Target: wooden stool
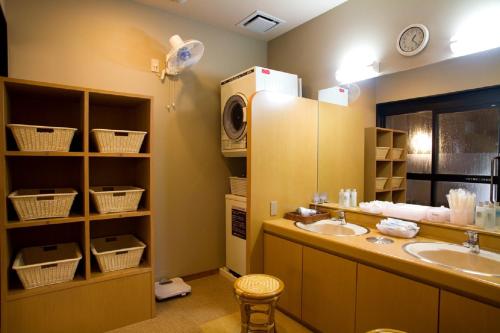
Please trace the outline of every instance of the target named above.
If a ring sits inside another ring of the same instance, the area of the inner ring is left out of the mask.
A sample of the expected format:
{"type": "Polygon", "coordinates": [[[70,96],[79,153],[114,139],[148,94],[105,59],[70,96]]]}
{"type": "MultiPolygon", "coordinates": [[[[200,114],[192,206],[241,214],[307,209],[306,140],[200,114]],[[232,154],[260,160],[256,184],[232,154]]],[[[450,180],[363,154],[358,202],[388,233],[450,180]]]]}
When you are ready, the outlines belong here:
{"type": "Polygon", "coordinates": [[[270,275],[260,274],[253,274],[239,277],[234,284],[234,289],[235,295],[240,305],[241,317],[241,333],[254,332],[275,332],[274,314],[276,304],[284,288],[284,283],[279,279],[270,275]]]}

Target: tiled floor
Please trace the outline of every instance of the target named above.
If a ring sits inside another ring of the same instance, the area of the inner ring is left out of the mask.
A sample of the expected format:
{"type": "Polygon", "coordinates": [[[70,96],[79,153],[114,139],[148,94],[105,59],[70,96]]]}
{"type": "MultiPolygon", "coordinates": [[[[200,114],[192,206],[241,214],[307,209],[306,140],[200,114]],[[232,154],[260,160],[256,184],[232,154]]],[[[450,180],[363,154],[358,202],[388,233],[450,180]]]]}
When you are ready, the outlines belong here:
{"type": "MultiPolygon", "coordinates": [[[[157,310],[156,317],[152,319],[108,332],[117,333],[189,333],[193,332],[212,333],[237,333],[240,329],[239,323],[240,318],[238,306],[232,292],[232,282],[219,275],[214,275],[189,282],[192,287],[192,294],[186,297],[170,300],[165,302],[157,303],[157,310]]],[[[309,332],[297,323],[280,313],[276,314],[277,330],[281,333],[296,333],[309,332]]]]}

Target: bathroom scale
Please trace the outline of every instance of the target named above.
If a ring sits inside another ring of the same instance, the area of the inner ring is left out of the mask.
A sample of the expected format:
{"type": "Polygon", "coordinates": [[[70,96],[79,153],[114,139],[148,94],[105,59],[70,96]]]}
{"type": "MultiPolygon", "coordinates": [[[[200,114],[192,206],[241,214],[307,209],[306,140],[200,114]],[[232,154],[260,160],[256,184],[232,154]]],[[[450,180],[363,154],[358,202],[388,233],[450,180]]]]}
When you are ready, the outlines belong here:
{"type": "Polygon", "coordinates": [[[176,297],[180,297],[188,295],[191,291],[191,286],[185,283],[182,278],[173,278],[171,279],[162,279],[159,281],[155,282],[155,295],[157,301],[162,301],[170,299],[176,297]]]}

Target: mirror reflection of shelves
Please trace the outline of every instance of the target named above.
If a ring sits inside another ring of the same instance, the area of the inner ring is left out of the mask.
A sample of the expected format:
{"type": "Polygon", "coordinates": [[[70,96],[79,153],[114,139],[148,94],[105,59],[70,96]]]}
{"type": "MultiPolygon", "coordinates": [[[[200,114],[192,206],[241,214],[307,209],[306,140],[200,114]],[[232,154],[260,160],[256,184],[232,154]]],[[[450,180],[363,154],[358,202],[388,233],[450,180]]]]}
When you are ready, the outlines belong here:
{"type": "Polygon", "coordinates": [[[407,184],[406,180],[407,164],[406,160],[407,152],[407,136],[406,132],[383,128],[365,128],[365,186],[364,201],[378,200],[383,201],[406,202],[406,188],[407,184]]]}

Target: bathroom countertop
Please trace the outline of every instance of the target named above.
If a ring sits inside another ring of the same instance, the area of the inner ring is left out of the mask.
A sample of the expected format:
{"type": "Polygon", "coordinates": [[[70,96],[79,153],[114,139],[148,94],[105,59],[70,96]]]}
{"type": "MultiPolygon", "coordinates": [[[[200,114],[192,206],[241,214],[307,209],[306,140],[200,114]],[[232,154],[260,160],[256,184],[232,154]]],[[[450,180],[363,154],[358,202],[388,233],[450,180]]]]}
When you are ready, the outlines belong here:
{"type": "Polygon", "coordinates": [[[410,242],[435,242],[437,240],[418,236],[412,239],[405,239],[383,235],[377,229],[369,228],[369,233],[358,236],[331,236],[318,234],[300,229],[294,225],[294,221],[281,218],[273,220],[264,221],[263,227],[265,232],[274,235],[356,261],[360,263],[383,269],[441,288],[500,306],[500,278],[475,275],[424,262],[405,252],[402,246],[410,242]],[[368,242],[366,237],[381,236],[392,239],[394,243],[381,245],[368,242]]]}
{"type": "MultiPolygon", "coordinates": [[[[435,222],[427,220],[418,220],[403,219],[405,220],[414,222],[425,225],[436,226],[441,228],[445,228],[464,231],[469,230],[475,231],[481,234],[496,236],[500,236],[500,231],[489,230],[473,225],[460,225],[448,223],[439,222],[435,222]]],[[[319,209],[324,208],[356,213],[383,218],[390,217],[379,213],[372,213],[361,210],[359,207],[342,207],[336,203],[327,202],[329,203],[318,204],[310,203],[310,207],[317,206],[319,209]]]]}

